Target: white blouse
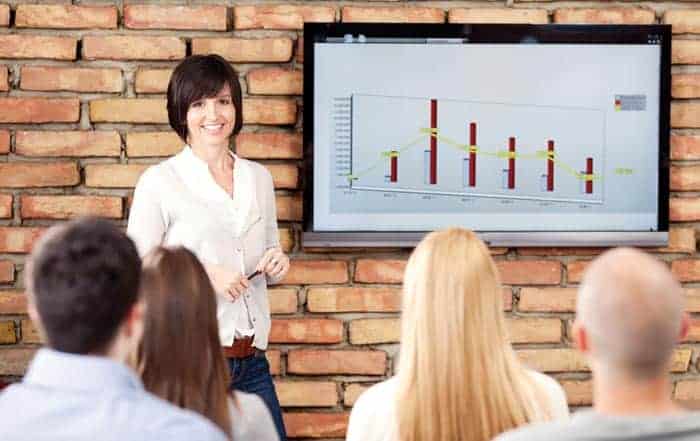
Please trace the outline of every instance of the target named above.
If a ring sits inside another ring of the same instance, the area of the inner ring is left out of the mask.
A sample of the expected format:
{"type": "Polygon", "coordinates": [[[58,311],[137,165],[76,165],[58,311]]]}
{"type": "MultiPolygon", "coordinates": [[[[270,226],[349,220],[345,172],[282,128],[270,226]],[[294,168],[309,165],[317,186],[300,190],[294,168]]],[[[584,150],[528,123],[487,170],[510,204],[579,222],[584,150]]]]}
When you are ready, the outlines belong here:
{"type": "Polygon", "coordinates": [[[273,420],[265,404],[259,396],[252,394],[236,391],[235,396],[237,401],[237,405],[232,401],[229,402],[229,407],[232,426],[233,441],[278,441],[279,439],[273,420]]]}
{"type": "MultiPolygon", "coordinates": [[[[142,257],[157,245],[187,247],[207,266],[218,266],[247,275],[251,273],[267,249],[279,246],[274,190],[271,174],[260,164],[234,156],[234,198],[215,182],[206,163],[195,155],[187,145],[180,153],[146,170],[137,183],[130,212],[127,233],[134,241],[142,257]]],[[[268,277],[256,277],[251,282],[250,288],[234,302],[224,293],[217,293],[217,312],[220,336],[223,345],[230,346],[235,337],[255,334],[253,346],[263,350],[267,349],[270,326],[270,313],[266,284],[276,282],[268,277]]]]}
{"type": "MultiPolygon", "coordinates": [[[[362,393],[354,405],[351,414],[347,430],[346,441],[398,441],[398,431],[396,411],[396,399],[398,391],[398,379],[394,377],[376,384],[362,393]]],[[[541,414],[549,414],[555,420],[568,419],[569,413],[566,397],[562,387],[554,380],[546,375],[530,370],[525,371],[531,376],[538,393],[531,398],[537,405],[535,409],[541,414]]],[[[470,404],[465,402],[465,406],[470,404]]]]}

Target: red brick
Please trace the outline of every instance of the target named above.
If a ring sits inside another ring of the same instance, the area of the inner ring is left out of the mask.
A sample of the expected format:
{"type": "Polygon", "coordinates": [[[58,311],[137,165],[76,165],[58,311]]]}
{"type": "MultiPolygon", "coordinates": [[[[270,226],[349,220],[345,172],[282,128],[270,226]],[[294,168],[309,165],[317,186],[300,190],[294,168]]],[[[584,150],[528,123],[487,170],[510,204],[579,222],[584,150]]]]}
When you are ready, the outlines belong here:
{"type": "Polygon", "coordinates": [[[696,98],[700,97],[700,74],[672,74],[671,94],[673,98],[696,98]]]}
{"type": "Polygon", "coordinates": [[[700,40],[678,40],[674,39],[672,42],[672,51],[671,55],[673,64],[700,64],[700,40]]]}
{"type": "Polygon", "coordinates": [[[0,6],[0,27],[8,27],[10,23],[10,9],[9,5],[3,4],[1,5],[0,6]]]}
{"type": "Polygon", "coordinates": [[[276,288],[274,289],[268,289],[268,294],[271,314],[288,314],[295,313],[298,307],[297,290],[289,288],[276,288]]]}
{"type": "Polygon", "coordinates": [[[288,228],[279,228],[278,231],[280,242],[282,249],[285,253],[289,253],[294,249],[295,243],[295,234],[293,230],[288,228]]]}
{"type": "Polygon", "coordinates": [[[0,91],[5,91],[9,90],[9,77],[8,70],[7,66],[0,66],[0,91]]]}
{"type": "Polygon", "coordinates": [[[79,118],[80,104],[78,98],[58,98],[54,99],[40,98],[18,98],[0,97],[0,123],[37,123],[60,122],[77,122],[79,118]]]}
{"type": "Polygon", "coordinates": [[[561,263],[557,261],[498,261],[496,263],[502,283],[510,285],[555,285],[561,283],[561,263]]]}
{"type": "Polygon", "coordinates": [[[297,41],[296,59],[297,63],[303,64],[304,60],[304,41],[303,37],[299,37],[297,41]]]}
{"type": "Polygon", "coordinates": [[[513,296],[512,289],[509,287],[503,287],[502,289],[503,309],[504,311],[508,311],[512,310],[513,302],[513,296]]]}
{"type": "Polygon", "coordinates": [[[117,28],[117,8],[113,6],[87,6],[65,5],[52,5],[43,4],[39,5],[18,5],[16,11],[15,26],[19,28],[45,28],[68,29],[88,29],[92,28],[111,29],[117,28]]]}
{"type": "Polygon", "coordinates": [[[9,348],[5,349],[0,349],[0,375],[7,375],[20,376],[24,374],[31,360],[34,356],[36,349],[26,348],[9,348]]]}
{"type": "Polygon", "coordinates": [[[511,318],[507,319],[507,323],[512,343],[557,343],[561,341],[562,337],[561,321],[557,318],[531,318],[511,318]]]}
{"type": "Polygon", "coordinates": [[[145,164],[90,164],[85,166],[85,185],[89,187],[112,188],[134,188],[140,176],[149,165],[145,164]]]}
{"type": "MultiPolygon", "coordinates": [[[[10,314],[14,315],[27,313],[27,302],[26,295],[20,291],[4,291],[0,290],[0,314],[10,314]]],[[[0,231],[0,236],[3,235],[0,231]]]]}
{"type": "Polygon", "coordinates": [[[363,384],[357,384],[353,383],[348,385],[345,390],[344,395],[343,404],[348,407],[353,406],[361,394],[365,391],[371,386],[363,384]]]}
{"type": "Polygon", "coordinates": [[[117,69],[70,68],[51,66],[22,66],[20,88],[25,90],[52,91],[103,92],[121,92],[123,84],[121,70],[117,69]]]}
{"type": "Polygon", "coordinates": [[[301,95],[303,92],[303,78],[302,71],[297,69],[286,69],[275,67],[270,68],[264,68],[252,70],[247,74],[248,94],[270,95],[301,95]]]}
{"type": "Polygon", "coordinates": [[[611,8],[607,7],[598,9],[558,9],[554,11],[553,23],[579,24],[652,24],[656,22],[655,14],[652,10],[637,8],[611,8]]]}
{"type": "Polygon", "coordinates": [[[275,387],[281,406],[286,407],[333,407],[337,405],[338,401],[338,395],[336,383],[329,381],[275,381],[275,387]]]}
{"type": "Polygon", "coordinates": [[[700,128],[700,104],[696,103],[678,102],[671,102],[671,126],[674,128],[700,128]]]}
{"type": "Polygon", "coordinates": [[[387,357],[385,352],[377,351],[317,350],[290,350],[287,357],[288,373],[316,375],[337,375],[341,374],[358,375],[385,375],[387,364],[387,357]]]}
{"type": "Polygon", "coordinates": [[[401,305],[401,290],[398,288],[375,288],[353,287],[339,287],[335,288],[310,288],[307,292],[307,307],[309,312],[396,312],[400,311],[401,305]]]}
{"type": "Polygon", "coordinates": [[[81,181],[76,162],[67,162],[45,163],[13,162],[11,163],[0,163],[0,187],[16,188],[31,187],[51,187],[72,186],[76,185],[81,181]]]}
{"type": "Polygon", "coordinates": [[[271,99],[250,98],[243,100],[243,124],[281,125],[286,124],[293,124],[296,122],[297,110],[296,101],[292,99],[271,99]]]}
{"type": "Polygon", "coordinates": [[[592,381],[588,380],[561,380],[561,385],[564,390],[569,406],[590,406],[593,401],[592,381]]]}
{"type": "Polygon", "coordinates": [[[547,312],[575,312],[577,290],[573,288],[523,288],[520,292],[520,298],[518,304],[518,310],[528,312],[538,311],[547,312]]]}
{"type": "Polygon", "coordinates": [[[113,98],[108,99],[98,99],[90,101],[90,118],[91,122],[153,123],[168,124],[168,118],[166,104],[166,100],[162,99],[113,98]]]}
{"type": "Polygon", "coordinates": [[[301,159],[303,155],[302,148],[302,137],[300,133],[278,132],[254,133],[246,132],[248,133],[240,133],[236,138],[236,153],[244,158],[255,159],[301,159]]]}
{"type": "Polygon", "coordinates": [[[74,60],[76,57],[77,39],[69,37],[62,37],[31,35],[23,34],[17,35],[14,34],[10,35],[0,35],[0,58],[37,59],[74,60]]]}
{"type": "Polygon", "coordinates": [[[299,180],[299,170],[297,166],[292,164],[270,164],[265,166],[270,172],[273,178],[273,184],[276,189],[292,189],[297,188],[299,180]]]}
{"type": "Polygon", "coordinates": [[[588,371],[590,370],[584,356],[574,349],[566,348],[553,348],[551,349],[525,349],[516,351],[517,355],[524,364],[533,369],[544,372],[559,372],[588,371]]]}
{"type": "Polygon", "coordinates": [[[700,33],[700,9],[673,9],[665,11],[663,18],[663,23],[672,25],[672,31],[674,34],[691,33],[700,33]]]}
{"type": "Polygon", "coordinates": [[[123,210],[122,197],[108,196],[82,196],[72,195],[68,196],[60,195],[43,196],[35,195],[23,195],[21,198],[21,217],[24,219],[68,219],[83,216],[94,216],[118,219],[122,217],[123,210]]]}
{"type": "Polygon", "coordinates": [[[13,196],[8,194],[0,194],[0,218],[11,218],[13,210],[12,209],[13,200],[13,196]]]}
{"type": "Polygon", "coordinates": [[[363,283],[401,283],[403,279],[403,275],[406,264],[406,260],[391,260],[385,259],[381,260],[369,259],[361,259],[357,261],[354,280],[363,283]]]}
{"type": "Polygon", "coordinates": [[[131,132],[127,134],[126,141],[126,151],[128,157],[170,156],[179,152],[183,149],[184,143],[175,132],[171,131],[165,132],[131,132]]]}
{"type": "Polygon", "coordinates": [[[696,342],[700,341],[700,323],[696,318],[691,318],[688,333],[682,342],[696,342]]]}
{"type": "Polygon", "coordinates": [[[186,46],[184,41],[177,37],[163,36],[113,36],[83,36],[83,47],[82,54],[84,59],[91,60],[103,59],[112,60],[178,60],[185,57],[186,46]]]}
{"type": "Polygon", "coordinates": [[[15,154],[27,156],[42,156],[46,157],[69,156],[85,157],[102,156],[119,157],[121,150],[121,139],[118,132],[114,131],[17,131],[15,137],[15,154]]]}
{"type": "Polygon", "coordinates": [[[45,228],[39,227],[0,227],[0,253],[29,253],[40,236],[45,230],[45,228]]]}
{"type": "Polygon", "coordinates": [[[680,259],[672,262],[671,265],[671,269],[674,275],[682,282],[689,282],[700,281],[700,260],[690,259],[680,259]]]}
{"type": "Polygon", "coordinates": [[[346,432],[349,419],[349,413],[284,413],[283,417],[287,435],[291,438],[343,438],[346,432]]]}
{"type": "Polygon", "coordinates": [[[696,237],[694,228],[684,228],[674,227],[669,229],[669,242],[668,246],[649,250],[650,252],[667,253],[682,253],[693,254],[696,250],[696,237]]]}
{"type": "Polygon", "coordinates": [[[159,69],[141,68],[136,71],[134,82],[134,88],[136,93],[164,93],[166,92],[173,69],[159,69]]]}
{"type": "Polygon", "coordinates": [[[401,327],[399,318],[383,318],[381,319],[365,319],[351,320],[349,328],[349,335],[350,343],[354,345],[366,345],[384,343],[395,343],[400,341],[400,331],[401,327]]]}
{"type": "Polygon", "coordinates": [[[21,332],[22,342],[26,344],[37,344],[42,343],[40,334],[37,329],[29,319],[22,319],[21,322],[21,332]]]}
{"type": "Polygon", "coordinates": [[[342,21],[352,23],[352,22],[369,23],[444,23],[445,19],[445,14],[444,10],[439,8],[417,7],[374,7],[352,6],[346,6],[342,8],[342,21]]]}
{"type": "Polygon", "coordinates": [[[222,31],[227,31],[227,18],[228,14],[226,6],[169,6],[138,4],[124,5],[124,27],[134,29],[164,29],[222,31]]]}
{"type": "Polygon", "coordinates": [[[689,221],[700,220],[700,198],[681,198],[671,197],[669,203],[669,217],[671,221],[689,221]]]}
{"type": "Polygon", "coordinates": [[[583,274],[590,261],[574,261],[567,264],[567,273],[568,277],[567,279],[568,283],[579,283],[582,279],[583,274]]]}
{"type": "Polygon", "coordinates": [[[4,154],[9,153],[10,149],[10,132],[7,130],[0,130],[0,154],[4,154]]]}
{"type": "Polygon", "coordinates": [[[282,320],[276,319],[272,323],[269,339],[270,343],[304,343],[325,344],[338,343],[342,341],[343,337],[343,326],[342,321],[331,319],[286,319],[282,320]]]}
{"type": "Polygon", "coordinates": [[[276,199],[277,219],[281,221],[302,221],[303,204],[301,195],[291,195],[289,196],[277,196],[276,199]]]}
{"type": "Polygon", "coordinates": [[[680,167],[676,166],[671,168],[670,173],[670,189],[673,191],[691,191],[700,189],[700,166],[688,166],[680,167]]]}
{"type": "Polygon", "coordinates": [[[556,247],[533,247],[531,248],[518,248],[517,251],[519,255],[526,256],[542,256],[546,257],[563,256],[590,256],[597,255],[605,251],[605,248],[582,247],[580,248],[556,247]]]}
{"type": "Polygon", "coordinates": [[[14,275],[15,268],[14,265],[11,261],[4,260],[0,260],[0,282],[13,282],[15,278],[14,275]]]}
{"type": "Polygon", "coordinates": [[[672,160],[693,160],[700,159],[700,136],[682,135],[672,134],[670,138],[670,152],[672,160]]]}
{"type": "Polygon", "coordinates": [[[511,23],[534,24],[548,24],[548,12],[544,9],[524,9],[502,8],[456,8],[448,10],[448,23],[511,23]]]}
{"type": "Polygon", "coordinates": [[[265,353],[267,359],[270,366],[270,373],[273,375],[281,375],[281,355],[280,351],[276,350],[267,350],[265,353]]]}
{"type": "Polygon", "coordinates": [[[234,29],[277,29],[302,30],[304,22],[334,22],[336,13],[335,7],[325,6],[295,5],[243,5],[234,7],[234,29]]]}
{"type": "Polygon", "coordinates": [[[700,312],[700,288],[685,288],[685,310],[689,312],[700,312]]]}
{"type": "Polygon", "coordinates": [[[0,345],[7,344],[17,344],[17,337],[15,329],[15,325],[14,321],[10,320],[4,320],[0,322],[0,345]]]}
{"type": "Polygon", "coordinates": [[[348,273],[347,262],[342,261],[304,260],[292,260],[290,270],[280,284],[327,284],[348,283],[348,273]]]}
{"type": "Polygon", "coordinates": [[[288,62],[292,56],[292,40],[287,38],[248,39],[231,38],[192,38],[192,54],[202,54],[215,53],[220,55],[229,61],[240,63],[269,62],[288,62]]]}

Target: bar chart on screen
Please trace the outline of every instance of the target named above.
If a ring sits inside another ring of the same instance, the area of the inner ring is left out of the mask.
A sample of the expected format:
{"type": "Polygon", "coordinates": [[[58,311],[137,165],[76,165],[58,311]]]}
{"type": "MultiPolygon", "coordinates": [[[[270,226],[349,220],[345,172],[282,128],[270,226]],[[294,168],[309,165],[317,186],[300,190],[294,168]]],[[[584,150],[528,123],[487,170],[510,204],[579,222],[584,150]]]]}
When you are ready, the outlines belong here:
{"type": "Polygon", "coordinates": [[[483,102],[436,97],[415,97],[354,94],[349,97],[340,97],[333,100],[333,140],[336,176],[342,177],[347,187],[359,192],[365,191],[485,199],[550,201],[560,203],[604,204],[605,112],[600,109],[569,106],[565,103],[544,106],[540,104],[483,102]]]}

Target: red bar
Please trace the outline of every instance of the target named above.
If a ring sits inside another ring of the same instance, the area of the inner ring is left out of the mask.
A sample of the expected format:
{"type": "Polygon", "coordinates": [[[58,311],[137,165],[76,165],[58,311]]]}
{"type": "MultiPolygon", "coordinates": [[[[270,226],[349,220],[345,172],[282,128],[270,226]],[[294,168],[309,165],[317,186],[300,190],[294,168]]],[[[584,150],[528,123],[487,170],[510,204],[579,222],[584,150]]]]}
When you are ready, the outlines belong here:
{"type": "Polygon", "coordinates": [[[430,150],[430,184],[437,184],[437,99],[430,99],[430,121],[431,127],[430,150]]]}
{"type": "Polygon", "coordinates": [[[586,161],[586,172],[585,191],[588,195],[593,193],[593,182],[591,178],[592,178],[593,172],[593,158],[587,158],[586,161]]]}
{"type": "Polygon", "coordinates": [[[469,186],[473,188],[476,184],[476,153],[472,149],[476,148],[476,144],[477,142],[476,137],[477,127],[475,122],[471,122],[469,127],[470,131],[469,150],[470,148],[469,157],[469,186]]]}
{"type": "Polygon", "coordinates": [[[398,168],[398,158],[396,155],[397,152],[393,151],[391,153],[392,155],[390,159],[391,160],[390,167],[390,182],[397,182],[398,168]]]}
{"type": "Polygon", "coordinates": [[[553,159],[554,151],[554,140],[548,140],[548,149],[547,172],[547,191],[551,192],[554,191],[554,163],[553,159]]]}
{"type": "Polygon", "coordinates": [[[509,151],[512,155],[509,155],[508,166],[509,167],[508,172],[508,189],[515,189],[515,158],[511,156],[515,154],[515,137],[509,137],[509,151]]]}

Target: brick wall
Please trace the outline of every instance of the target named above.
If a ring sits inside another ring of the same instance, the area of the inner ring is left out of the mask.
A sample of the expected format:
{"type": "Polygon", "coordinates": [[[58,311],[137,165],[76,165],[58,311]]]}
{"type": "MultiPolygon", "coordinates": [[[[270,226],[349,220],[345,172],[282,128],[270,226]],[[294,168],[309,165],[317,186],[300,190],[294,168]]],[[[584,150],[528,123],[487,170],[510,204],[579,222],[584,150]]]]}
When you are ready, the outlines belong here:
{"type": "MultiPolygon", "coordinates": [[[[696,251],[696,227],[700,218],[700,4],[688,1],[648,2],[541,2],[537,1],[477,2],[324,2],[272,3],[189,1],[187,6],[103,1],[89,2],[50,1],[41,5],[13,1],[0,5],[0,381],[19,380],[38,345],[37,333],[28,319],[22,281],[25,256],[46,226],[78,215],[95,214],[126,223],[132,188],[144,168],[179,150],[180,143],[167,124],[164,95],[170,71],[186,54],[218,52],[238,68],[244,89],[244,129],[237,142],[238,154],[264,163],[274,175],[282,241],[292,258],[292,269],[284,282],[270,291],[273,317],[271,361],[290,436],[305,438],[342,438],[352,404],[365,387],[393,374],[398,336],[399,284],[409,250],[304,250],[299,242],[302,197],[301,160],[302,27],[304,21],[330,21],[584,23],[666,23],[674,25],[673,66],[671,209],[672,230],[669,248],[653,250],[687,286],[688,311],[700,313],[700,257],[696,251]]],[[[570,347],[569,326],[573,318],[576,288],[584,267],[600,249],[498,249],[492,249],[503,275],[508,322],[522,360],[556,377],[566,389],[572,407],[591,403],[590,376],[585,361],[570,347]]],[[[676,350],[673,365],[676,397],[683,400],[700,400],[700,328],[694,326],[687,340],[676,350]]]]}

